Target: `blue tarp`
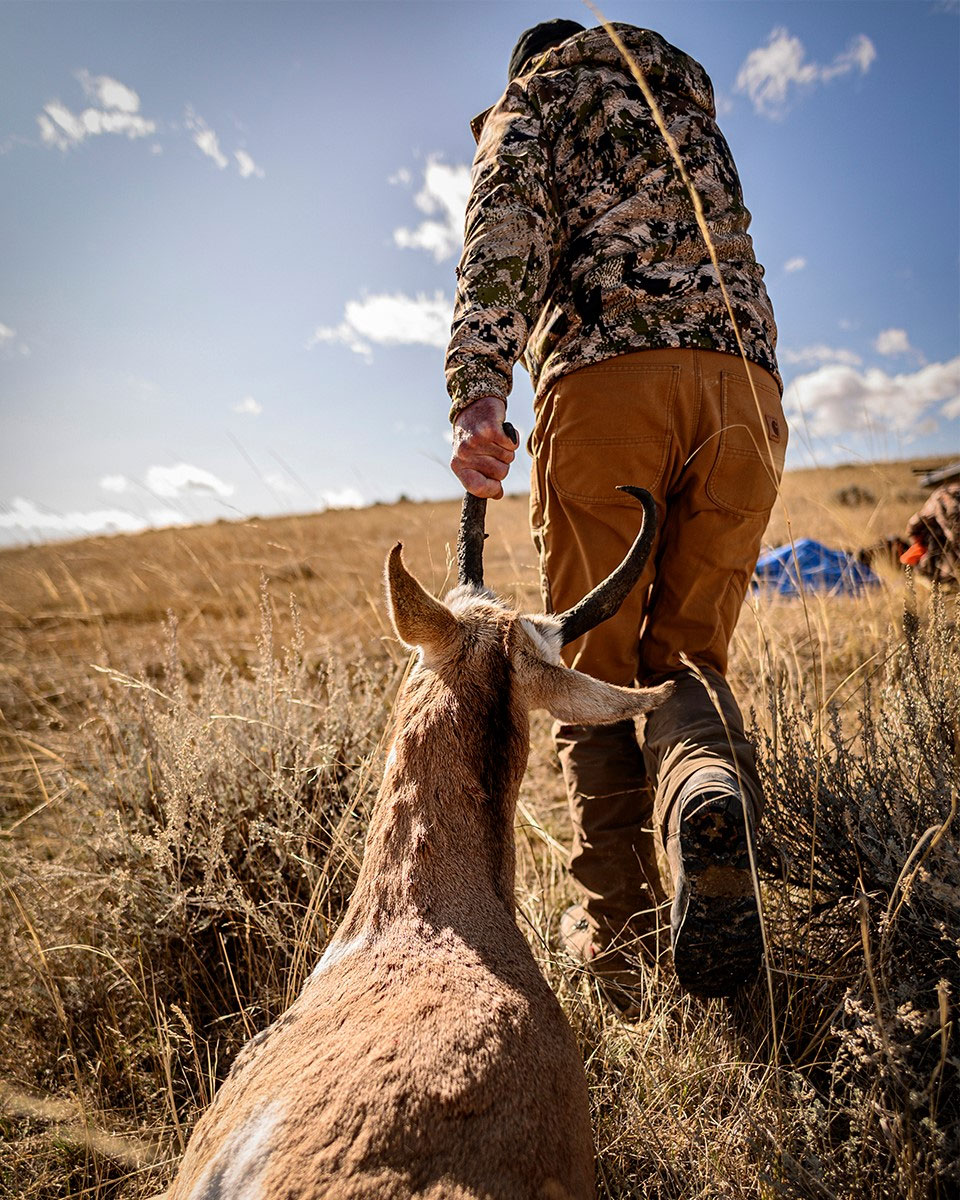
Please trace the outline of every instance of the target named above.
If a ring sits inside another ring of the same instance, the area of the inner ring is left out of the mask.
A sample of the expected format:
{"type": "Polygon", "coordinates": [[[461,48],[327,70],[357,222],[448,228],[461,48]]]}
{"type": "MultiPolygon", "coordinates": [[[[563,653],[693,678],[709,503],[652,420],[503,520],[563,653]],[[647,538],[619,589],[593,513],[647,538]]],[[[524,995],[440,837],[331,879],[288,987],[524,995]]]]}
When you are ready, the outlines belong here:
{"type": "Polygon", "coordinates": [[[762,555],[758,561],[752,586],[771,590],[782,595],[795,596],[799,594],[798,574],[804,589],[832,594],[858,594],[865,588],[879,585],[880,581],[870,568],[844,552],[827,547],[809,538],[799,540],[793,545],[781,546],[762,555]]]}

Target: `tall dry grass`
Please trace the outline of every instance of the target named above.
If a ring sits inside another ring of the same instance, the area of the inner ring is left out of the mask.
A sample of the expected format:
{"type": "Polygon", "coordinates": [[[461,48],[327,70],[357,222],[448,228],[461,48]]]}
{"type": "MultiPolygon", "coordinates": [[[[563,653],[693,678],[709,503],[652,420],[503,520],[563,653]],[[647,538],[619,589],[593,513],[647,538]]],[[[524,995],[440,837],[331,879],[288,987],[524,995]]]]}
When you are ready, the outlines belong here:
{"type": "MultiPolygon", "coordinates": [[[[384,626],[378,576],[384,550],[400,534],[421,577],[442,590],[456,506],[412,506],[89,541],[2,554],[3,635],[0,980],[0,1193],[32,1200],[56,1196],[149,1197],[165,1185],[191,1126],[243,1041],[281,1012],[316,959],[350,895],[382,759],[381,737],[404,662],[384,626]]],[[[702,1002],[681,993],[666,966],[650,974],[640,1019],[622,1024],[557,949],[558,918],[572,895],[564,869],[568,833],[563,792],[543,714],[537,714],[518,822],[518,917],[582,1044],[589,1077],[604,1197],[948,1197],[960,1183],[956,1005],[960,980],[960,873],[956,837],[960,658],[955,597],[935,596],[894,576],[864,599],[748,600],[734,642],[732,682],[748,710],[770,804],[760,853],[770,973],[734,1002],[702,1002]]],[[[853,546],[899,528],[918,500],[904,465],[786,477],[794,531],[853,546]],[[853,481],[879,498],[851,508],[835,499],[853,481]]],[[[523,500],[493,506],[488,572],[496,585],[536,607],[523,500]]]]}

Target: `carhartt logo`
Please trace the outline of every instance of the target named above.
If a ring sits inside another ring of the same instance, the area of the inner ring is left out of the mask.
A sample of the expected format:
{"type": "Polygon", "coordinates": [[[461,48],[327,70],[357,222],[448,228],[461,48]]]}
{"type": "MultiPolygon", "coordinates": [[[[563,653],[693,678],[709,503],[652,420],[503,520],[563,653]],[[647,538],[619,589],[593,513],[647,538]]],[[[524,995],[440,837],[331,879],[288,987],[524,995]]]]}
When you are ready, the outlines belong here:
{"type": "Polygon", "coordinates": [[[779,441],[781,437],[780,419],[770,414],[766,414],[766,418],[768,429],[768,433],[771,440],[779,441]]]}

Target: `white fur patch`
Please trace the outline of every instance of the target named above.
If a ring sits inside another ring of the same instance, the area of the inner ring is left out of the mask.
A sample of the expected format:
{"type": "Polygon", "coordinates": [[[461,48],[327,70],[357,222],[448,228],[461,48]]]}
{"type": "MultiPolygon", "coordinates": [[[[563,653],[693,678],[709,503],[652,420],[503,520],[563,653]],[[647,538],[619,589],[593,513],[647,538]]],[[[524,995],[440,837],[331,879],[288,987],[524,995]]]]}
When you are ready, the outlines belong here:
{"type": "Polygon", "coordinates": [[[553,665],[561,665],[560,651],[562,646],[559,623],[547,618],[538,618],[536,622],[529,618],[521,618],[521,625],[545,661],[553,665]]]}
{"type": "Polygon", "coordinates": [[[202,1174],[190,1194],[190,1200],[262,1200],[263,1194],[262,1182],[270,1160],[273,1131],[281,1115],[281,1107],[277,1102],[273,1102],[249,1118],[232,1133],[202,1174]]]}
{"type": "Polygon", "coordinates": [[[362,934],[342,942],[334,938],[328,945],[309,978],[315,978],[364,948],[369,940],[367,934],[362,934]]]}
{"type": "Polygon", "coordinates": [[[492,606],[503,609],[507,607],[505,603],[489,589],[471,584],[461,584],[450,591],[445,598],[444,603],[455,615],[462,615],[467,612],[473,607],[480,605],[487,607],[492,606]]]}

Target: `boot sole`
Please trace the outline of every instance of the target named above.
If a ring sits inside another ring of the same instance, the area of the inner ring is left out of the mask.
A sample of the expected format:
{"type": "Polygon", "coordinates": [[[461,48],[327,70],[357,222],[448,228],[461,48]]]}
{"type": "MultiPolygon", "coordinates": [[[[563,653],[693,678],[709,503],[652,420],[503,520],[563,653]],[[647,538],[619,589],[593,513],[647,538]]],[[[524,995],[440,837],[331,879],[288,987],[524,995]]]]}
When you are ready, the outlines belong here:
{"type": "Polygon", "coordinates": [[[687,990],[706,997],[729,996],[758,972],[762,957],[762,936],[751,873],[743,808],[739,797],[715,795],[687,804],[680,821],[676,891],[671,912],[674,967],[680,984],[687,990]]]}

